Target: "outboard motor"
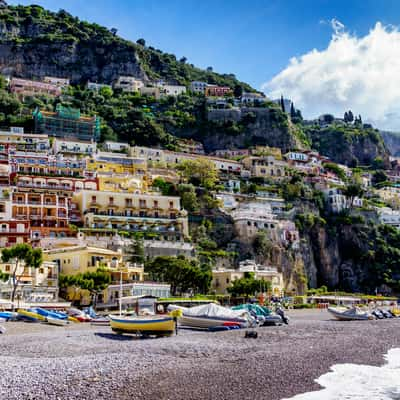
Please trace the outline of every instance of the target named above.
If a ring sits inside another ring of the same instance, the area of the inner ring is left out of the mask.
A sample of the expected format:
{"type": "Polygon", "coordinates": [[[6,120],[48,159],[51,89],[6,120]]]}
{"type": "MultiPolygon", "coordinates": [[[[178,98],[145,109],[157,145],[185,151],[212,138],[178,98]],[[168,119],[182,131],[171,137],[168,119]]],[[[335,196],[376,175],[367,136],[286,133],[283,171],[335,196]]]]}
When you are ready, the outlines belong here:
{"type": "Polygon", "coordinates": [[[290,323],[289,322],[289,317],[286,316],[282,307],[277,307],[276,310],[276,314],[280,316],[281,317],[283,322],[286,324],[290,323]]]}

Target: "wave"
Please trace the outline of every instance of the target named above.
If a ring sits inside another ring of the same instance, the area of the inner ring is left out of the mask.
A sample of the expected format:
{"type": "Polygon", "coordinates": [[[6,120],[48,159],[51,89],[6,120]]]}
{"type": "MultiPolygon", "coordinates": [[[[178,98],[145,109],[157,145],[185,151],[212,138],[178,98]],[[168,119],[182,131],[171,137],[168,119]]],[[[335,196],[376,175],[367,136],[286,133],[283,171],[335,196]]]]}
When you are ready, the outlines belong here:
{"type": "Polygon", "coordinates": [[[390,349],[385,357],[387,363],[380,367],[366,365],[350,364],[336,364],[331,367],[331,371],[316,379],[316,382],[324,388],[322,390],[301,394],[285,400],[400,400],[400,348],[390,349]]]}

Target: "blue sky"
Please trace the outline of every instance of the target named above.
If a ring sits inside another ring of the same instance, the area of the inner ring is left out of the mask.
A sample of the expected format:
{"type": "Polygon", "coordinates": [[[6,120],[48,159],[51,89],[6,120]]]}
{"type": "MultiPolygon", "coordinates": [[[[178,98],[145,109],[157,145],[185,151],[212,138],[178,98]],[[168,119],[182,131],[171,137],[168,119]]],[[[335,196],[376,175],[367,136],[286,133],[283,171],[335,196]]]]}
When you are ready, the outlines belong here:
{"type": "MultiPolygon", "coordinates": [[[[314,48],[321,49],[329,43],[332,31],[329,25],[320,22],[336,18],[342,22],[352,31],[365,35],[378,19],[386,24],[397,24],[400,17],[400,4],[395,1],[376,1],[360,0],[354,1],[308,0],[232,0],[228,1],[216,0],[125,0],[34,0],[34,3],[53,10],[63,8],[80,18],[99,23],[108,27],[116,27],[121,35],[129,39],[135,40],[141,37],[145,38],[148,44],[181,57],[186,56],[190,62],[201,67],[213,66],[215,71],[233,73],[259,90],[261,84],[269,80],[286,66],[291,57],[300,55],[314,48]]],[[[10,4],[33,4],[28,0],[9,1],[10,4]]]]}
{"type": "MultiPolygon", "coordinates": [[[[83,19],[117,29],[121,36],[133,40],[144,38],[147,44],[180,57],[185,56],[189,62],[204,68],[211,66],[218,72],[235,74],[240,79],[265,92],[268,96],[274,98],[282,95],[293,100],[306,118],[312,118],[324,113],[332,113],[339,116],[349,109],[377,127],[400,131],[400,32],[397,28],[400,24],[400,1],[393,0],[201,0],[34,0],[38,4],[55,11],[62,8],[83,19]],[[335,35],[331,20],[337,21],[335,35]]],[[[11,4],[31,4],[32,0],[7,0],[11,4]]]]}

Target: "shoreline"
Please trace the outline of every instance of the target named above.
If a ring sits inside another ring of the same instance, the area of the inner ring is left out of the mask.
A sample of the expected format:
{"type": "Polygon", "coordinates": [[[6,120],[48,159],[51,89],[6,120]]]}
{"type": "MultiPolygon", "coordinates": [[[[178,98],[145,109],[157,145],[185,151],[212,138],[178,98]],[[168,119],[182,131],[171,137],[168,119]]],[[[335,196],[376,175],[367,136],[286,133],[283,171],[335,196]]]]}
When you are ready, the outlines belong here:
{"type": "Polygon", "coordinates": [[[346,363],[374,365],[379,366],[385,363],[384,356],[390,348],[400,347],[400,319],[343,322],[333,321],[325,310],[296,310],[288,313],[291,318],[289,326],[257,328],[258,339],[244,339],[244,330],[211,333],[181,330],[177,336],[160,339],[138,339],[130,335],[119,336],[112,333],[110,328],[78,324],[64,328],[38,324],[7,323],[8,332],[0,337],[0,363],[5,366],[0,377],[0,398],[5,400],[24,399],[151,399],[257,399],[278,400],[322,388],[314,380],[329,371],[332,365],[346,363]]]}

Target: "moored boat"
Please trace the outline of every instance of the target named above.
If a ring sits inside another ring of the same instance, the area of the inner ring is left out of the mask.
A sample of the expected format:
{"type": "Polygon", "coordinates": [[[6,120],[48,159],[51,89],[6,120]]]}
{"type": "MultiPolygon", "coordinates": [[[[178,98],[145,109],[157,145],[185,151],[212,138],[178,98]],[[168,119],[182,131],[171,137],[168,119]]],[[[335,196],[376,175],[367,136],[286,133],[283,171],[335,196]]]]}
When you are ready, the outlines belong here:
{"type": "Polygon", "coordinates": [[[7,321],[11,320],[15,320],[18,316],[18,313],[6,311],[2,311],[1,313],[0,311],[0,318],[2,318],[7,321]]]}
{"type": "Polygon", "coordinates": [[[146,335],[165,336],[169,336],[173,334],[175,329],[175,322],[173,317],[169,316],[123,316],[109,315],[111,329],[118,333],[130,333],[146,335]]]}
{"type": "Polygon", "coordinates": [[[331,314],[337,319],[342,321],[361,320],[368,320],[373,319],[373,316],[368,312],[364,312],[360,310],[355,307],[349,309],[345,309],[335,308],[330,307],[326,310],[331,314]]]}
{"type": "Polygon", "coordinates": [[[249,315],[248,310],[234,310],[211,303],[209,304],[188,308],[171,305],[168,307],[168,311],[175,310],[181,310],[182,314],[179,318],[179,325],[189,327],[206,329],[215,327],[226,326],[230,323],[242,327],[248,327],[257,325],[257,321],[249,315]]]}
{"type": "Polygon", "coordinates": [[[21,318],[32,322],[45,321],[46,317],[43,316],[35,312],[30,310],[18,309],[17,312],[19,317],[21,318]]]}
{"type": "Polygon", "coordinates": [[[67,319],[63,319],[51,317],[52,316],[47,316],[46,318],[46,322],[49,324],[57,326],[65,326],[69,323],[67,319]]]}

